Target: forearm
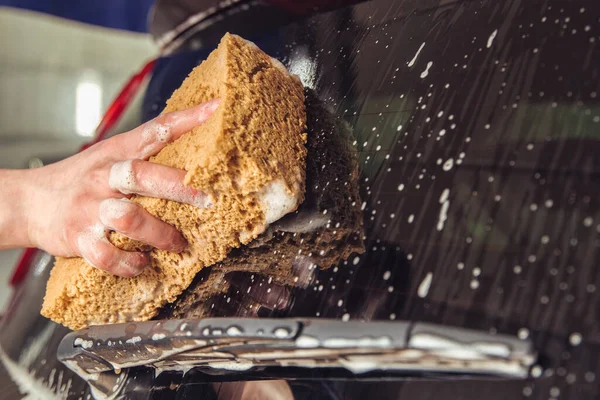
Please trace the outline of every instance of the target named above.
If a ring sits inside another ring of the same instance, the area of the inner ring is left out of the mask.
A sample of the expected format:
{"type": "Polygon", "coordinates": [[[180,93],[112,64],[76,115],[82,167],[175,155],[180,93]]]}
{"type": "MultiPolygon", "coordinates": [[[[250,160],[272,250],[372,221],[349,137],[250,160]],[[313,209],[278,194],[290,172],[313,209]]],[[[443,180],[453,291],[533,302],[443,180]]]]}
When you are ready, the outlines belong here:
{"type": "Polygon", "coordinates": [[[6,170],[0,169],[0,249],[27,247],[33,247],[29,235],[29,224],[28,217],[31,211],[28,209],[31,203],[31,190],[35,185],[35,170],[6,170]]]}

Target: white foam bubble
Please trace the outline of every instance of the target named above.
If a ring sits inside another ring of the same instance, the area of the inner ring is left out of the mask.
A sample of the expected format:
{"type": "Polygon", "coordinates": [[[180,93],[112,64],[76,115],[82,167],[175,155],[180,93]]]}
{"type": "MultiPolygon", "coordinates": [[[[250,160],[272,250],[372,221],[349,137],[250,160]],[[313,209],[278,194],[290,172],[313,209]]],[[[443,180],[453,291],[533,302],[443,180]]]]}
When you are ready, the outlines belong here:
{"type": "Polygon", "coordinates": [[[142,340],[140,336],[136,336],[129,339],[124,342],[126,343],[135,344],[141,341],[142,340]]]}
{"type": "Polygon", "coordinates": [[[140,152],[140,158],[145,159],[153,155],[157,152],[167,143],[172,139],[171,127],[153,120],[147,123],[142,127],[141,140],[139,144],[140,152]]]}
{"type": "Polygon", "coordinates": [[[113,221],[118,220],[122,218],[126,215],[131,212],[133,207],[135,207],[134,203],[129,200],[125,198],[120,199],[110,198],[102,201],[99,206],[99,217],[101,222],[107,227],[113,229],[113,221]]]}
{"type": "Polygon", "coordinates": [[[89,259],[90,255],[94,256],[98,256],[97,252],[99,251],[97,246],[99,242],[109,242],[106,238],[106,231],[104,225],[98,224],[90,227],[80,232],[77,238],[77,245],[79,252],[82,256],[90,265],[95,266],[89,259]]]}
{"type": "Polygon", "coordinates": [[[319,339],[315,337],[306,335],[302,335],[296,339],[296,346],[300,348],[314,348],[319,347],[320,343],[319,339]]]}
{"type": "Polygon", "coordinates": [[[282,180],[275,180],[264,187],[259,196],[259,200],[261,204],[265,217],[266,223],[270,224],[278,220],[296,208],[299,201],[298,196],[288,192],[288,191],[282,180]]]}
{"type": "Polygon", "coordinates": [[[115,163],[111,168],[109,176],[109,187],[124,194],[129,194],[134,193],[137,188],[137,183],[133,167],[132,160],[126,160],[115,163]]]}
{"type": "Polygon", "coordinates": [[[84,349],[88,349],[94,346],[92,345],[94,344],[92,340],[87,340],[80,338],[76,338],[73,343],[74,346],[80,346],[84,349]]]}

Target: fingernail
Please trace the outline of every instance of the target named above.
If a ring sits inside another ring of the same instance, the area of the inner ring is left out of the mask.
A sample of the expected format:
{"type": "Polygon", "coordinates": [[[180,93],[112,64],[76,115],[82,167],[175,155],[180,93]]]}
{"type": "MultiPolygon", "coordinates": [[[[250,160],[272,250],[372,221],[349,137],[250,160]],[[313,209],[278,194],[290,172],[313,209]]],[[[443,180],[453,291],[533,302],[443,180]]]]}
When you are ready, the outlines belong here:
{"type": "Polygon", "coordinates": [[[173,244],[172,251],[176,253],[181,253],[187,249],[188,245],[187,241],[182,237],[184,236],[180,236],[180,239],[176,240],[177,241],[173,244]]]}
{"type": "Polygon", "coordinates": [[[143,273],[146,267],[150,266],[150,261],[148,256],[145,253],[143,257],[144,258],[143,263],[139,264],[132,262],[134,260],[127,260],[125,259],[120,262],[119,269],[122,271],[128,271],[121,276],[134,277],[139,275],[143,273]]]}
{"type": "Polygon", "coordinates": [[[217,98],[204,103],[200,106],[201,110],[199,118],[202,122],[203,121],[207,118],[217,109],[219,105],[221,100],[217,98]]]}

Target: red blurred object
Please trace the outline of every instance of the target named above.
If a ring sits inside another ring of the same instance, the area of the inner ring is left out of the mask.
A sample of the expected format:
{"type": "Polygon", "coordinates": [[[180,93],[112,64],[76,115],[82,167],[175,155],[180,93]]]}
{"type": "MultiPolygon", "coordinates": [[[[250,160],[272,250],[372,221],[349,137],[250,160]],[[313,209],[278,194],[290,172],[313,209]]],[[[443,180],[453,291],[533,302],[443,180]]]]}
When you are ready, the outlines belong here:
{"type": "MultiPolygon", "coordinates": [[[[113,101],[107,110],[95,131],[93,140],[83,145],[80,152],[104,139],[119,120],[129,104],[138,92],[144,80],[153,70],[155,64],[155,60],[151,60],[137,73],[133,76],[113,101]]],[[[10,286],[17,286],[25,277],[36,255],[39,250],[35,248],[27,248],[22,254],[10,279],[10,286]]]]}

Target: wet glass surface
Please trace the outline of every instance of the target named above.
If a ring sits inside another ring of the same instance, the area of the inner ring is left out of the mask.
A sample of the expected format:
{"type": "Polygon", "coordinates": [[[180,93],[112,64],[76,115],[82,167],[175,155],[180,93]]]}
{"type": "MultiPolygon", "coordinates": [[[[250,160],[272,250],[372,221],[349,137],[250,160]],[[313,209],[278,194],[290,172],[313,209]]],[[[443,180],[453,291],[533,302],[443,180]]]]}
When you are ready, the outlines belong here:
{"type": "MultiPolygon", "coordinates": [[[[290,71],[297,74],[333,117],[346,123],[350,146],[357,150],[361,202],[356,204],[364,218],[364,254],[353,254],[330,269],[315,268],[307,286],[291,283],[294,288],[277,286],[277,274],[299,276],[292,271],[271,271],[267,274],[234,272],[224,277],[231,285],[209,300],[186,305],[178,315],[223,315],[297,316],[371,320],[392,319],[423,320],[533,338],[542,358],[533,375],[544,374],[548,387],[558,385],[567,397],[586,394],[595,386],[599,340],[597,296],[600,238],[599,187],[600,159],[599,54],[598,50],[599,8],[594,2],[470,2],[466,1],[396,2],[376,1],[328,13],[279,30],[275,35],[253,38],[262,49],[283,61],[290,71]]],[[[312,264],[319,265],[318,239],[310,257],[312,264]]],[[[337,170],[324,159],[321,166],[333,176],[337,170]]],[[[335,231],[336,218],[330,218],[324,231],[335,231]]],[[[324,131],[317,124],[309,125],[309,135],[324,131]]],[[[273,254],[269,267],[286,265],[273,254]]],[[[538,393],[534,386],[517,385],[526,393],[538,393]]],[[[341,253],[342,241],[324,250],[341,253]]],[[[311,250],[296,244],[304,257],[311,250]]],[[[338,179],[353,183],[339,170],[338,179]]],[[[184,57],[192,62],[189,52],[172,58],[184,57]]],[[[165,59],[164,70],[175,68],[165,59]]],[[[322,206],[320,214],[333,211],[322,206]]],[[[158,94],[157,105],[165,99],[158,94]]]]}
{"type": "MultiPolygon", "coordinates": [[[[235,252],[229,260],[202,272],[190,290],[176,304],[163,310],[162,317],[240,316],[321,317],[344,319],[425,321],[531,338],[541,356],[528,381],[501,381],[460,377],[430,381],[315,381],[310,371],[300,372],[289,381],[297,398],[414,398],[437,394],[456,399],[553,398],[592,399],[598,396],[600,342],[599,275],[600,231],[600,50],[600,7],[596,1],[380,1],[365,3],[316,16],[251,39],[301,77],[308,90],[310,151],[308,200],[300,213],[318,227],[290,223],[275,224],[256,244],[235,252]]],[[[160,60],[147,92],[144,110],[145,120],[154,117],[190,70],[208,55],[211,45],[202,51],[178,53],[160,60]]],[[[209,398],[225,388],[206,382],[206,375],[191,373],[182,378],[176,374],[164,374],[153,384],[152,398],[209,398]]]]}

